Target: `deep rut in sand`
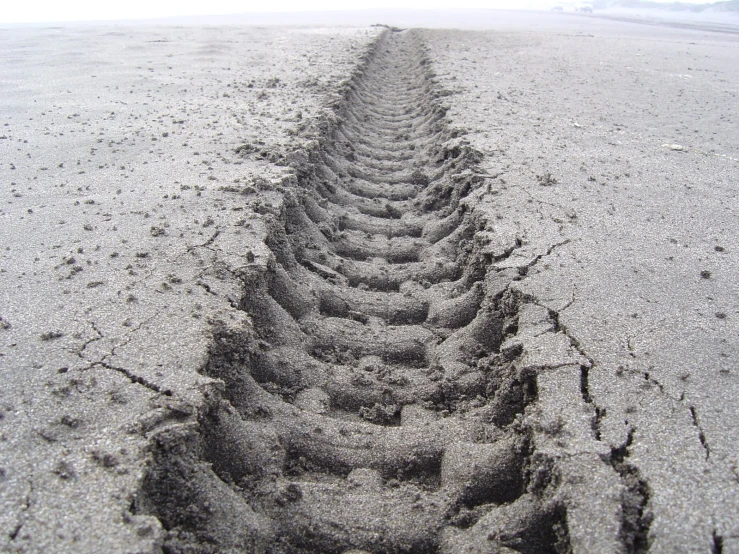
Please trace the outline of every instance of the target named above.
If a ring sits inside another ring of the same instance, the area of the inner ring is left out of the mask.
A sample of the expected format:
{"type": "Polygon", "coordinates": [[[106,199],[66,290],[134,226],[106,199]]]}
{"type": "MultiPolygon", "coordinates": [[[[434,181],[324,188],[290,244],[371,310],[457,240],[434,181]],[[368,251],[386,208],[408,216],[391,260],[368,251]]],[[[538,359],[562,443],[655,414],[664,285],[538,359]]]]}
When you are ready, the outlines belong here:
{"type": "Polygon", "coordinates": [[[492,256],[485,248],[488,223],[468,199],[484,181],[477,166],[482,157],[448,126],[420,39],[414,32],[386,32],[378,39],[326,122],[323,139],[294,165],[295,178],[279,212],[266,214],[268,259],[250,264],[241,276],[244,287],[240,308],[249,315],[251,326],[216,329],[206,374],[221,379],[226,385],[196,426],[166,429],[154,438],[153,463],[137,501],[137,510],[156,514],[168,531],[165,552],[375,552],[570,552],[566,502],[556,494],[551,460],[537,452],[522,414],[538,397],[536,373],[518,362],[522,350],[515,340],[525,299],[509,287],[520,272],[494,269],[492,256]]]}

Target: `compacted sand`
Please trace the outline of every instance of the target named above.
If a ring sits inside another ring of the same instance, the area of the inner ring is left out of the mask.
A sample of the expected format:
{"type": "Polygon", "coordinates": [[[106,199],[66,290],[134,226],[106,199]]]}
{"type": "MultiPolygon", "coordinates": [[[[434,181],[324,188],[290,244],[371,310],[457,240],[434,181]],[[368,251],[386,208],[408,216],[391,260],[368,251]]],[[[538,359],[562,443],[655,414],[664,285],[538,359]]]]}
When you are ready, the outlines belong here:
{"type": "Polygon", "coordinates": [[[737,35],[544,14],[504,19],[487,30],[284,27],[73,27],[0,30],[0,129],[2,249],[0,253],[0,500],[1,550],[11,552],[527,553],[564,552],[739,552],[739,383],[737,376],[739,318],[737,93],[739,41],[737,35]]]}

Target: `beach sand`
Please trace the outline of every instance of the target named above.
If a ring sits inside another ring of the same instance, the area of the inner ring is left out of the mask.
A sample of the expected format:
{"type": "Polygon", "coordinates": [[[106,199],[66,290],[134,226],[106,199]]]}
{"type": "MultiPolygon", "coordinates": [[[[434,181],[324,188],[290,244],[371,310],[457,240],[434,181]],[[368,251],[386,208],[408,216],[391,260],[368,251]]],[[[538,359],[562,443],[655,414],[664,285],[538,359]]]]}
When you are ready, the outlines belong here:
{"type": "Polygon", "coordinates": [[[3,228],[0,255],[0,550],[20,552],[739,552],[739,480],[737,476],[739,317],[737,90],[737,34],[551,14],[516,14],[484,30],[402,29],[382,27],[72,25],[0,29],[0,219],[3,228]]]}

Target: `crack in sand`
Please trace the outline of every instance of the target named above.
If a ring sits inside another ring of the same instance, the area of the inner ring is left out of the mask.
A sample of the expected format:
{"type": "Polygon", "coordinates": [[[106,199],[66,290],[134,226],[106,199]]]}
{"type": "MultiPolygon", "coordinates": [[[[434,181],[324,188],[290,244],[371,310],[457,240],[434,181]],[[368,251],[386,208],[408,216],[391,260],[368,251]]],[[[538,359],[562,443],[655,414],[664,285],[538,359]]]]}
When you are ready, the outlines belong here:
{"type": "Polygon", "coordinates": [[[619,447],[611,449],[611,463],[615,470],[620,474],[625,485],[625,489],[622,494],[623,516],[621,530],[622,541],[628,552],[633,553],[647,552],[649,548],[649,527],[651,523],[651,516],[648,511],[648,506],[650,494],[650,488],[636,467],[627,461],[630,454],[629,449],[632,444],[636,430],[633,426],[629,431],[625,443],[619,447]]]}
{"type": "Polygon", "coordinates": [[[698,436],[701,444],[704,450],[706,460],[710,459],[711,450],[706,439],[705,434],[699,422],[697,412],[695,406],[689,406],[689,410],[691,414],[692,422],[698,432],[698,436]]]}
{"type": "Polygon", "coordinates": [[[34,486],[33,479],[26,479],[28,486],[28,491],[24,498],[23,504],[20,508],[20,513],[18,517],[18,522],[11,530],[8,534],[11,542],[17,539],[25,523],[28,516],[28,513],[33,503],[32,497],[34,493],[34,486]]]}
{"type": "MultiPolygon", "coordinates": [[[[621,510],[620,535],[621,543],[628,553],[647,552],[649,543],[649,531],[651,523],[651,516],[648,510],[650,491],[649,485],[636,466],[628,461],[636,429],[631,427],[624,443],[618,447],[611,447],[609,461],[611,465],[620,477],[623,488],[621,492],[621,510]]],[[[601,422],[607,411],[596,403],[590,391],[590,372],[597,368],[597,363],[587,352],[579,340],[570,333],[566,326],[559,321],[559,312],[547,308],[558,332],[562,332],[568,339],[571,345],[588,363],[580,365],[580,393],[584,402],[592,409],[591,430],[596,441],[602,441],[601,422]]],[[[645,378],[650,379],[648,373],[645,378]]]]}
{"type": "Polygon", "coordinates": [[[84,359],[84,354],[87,347],[96,342],[104,338],[103,334],[98,328],[94,321],[88,321],[89,325],[90,325],[97,336],[90,339],[86,340],[76,353],[80,358],[84,359]]]}
{"type": "Polygon", "coordinates": [[[112,365],[106,362],[102,361],[93,365],[98,366],[120,373],[129,379],[132,383],[141,385],[155,392],[163,394],[166,396],[171,396],[172,392],[168,390],[164,390],[158,385],[147,380],[128,369],[112,365]]]}

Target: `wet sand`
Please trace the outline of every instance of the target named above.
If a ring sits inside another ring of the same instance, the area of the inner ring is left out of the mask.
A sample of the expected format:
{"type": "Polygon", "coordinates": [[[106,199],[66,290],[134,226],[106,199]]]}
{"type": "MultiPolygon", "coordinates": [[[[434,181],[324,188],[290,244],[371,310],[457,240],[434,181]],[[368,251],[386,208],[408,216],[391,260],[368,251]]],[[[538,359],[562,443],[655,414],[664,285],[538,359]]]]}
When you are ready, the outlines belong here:
{"type": "Polygon", "coordinates": [[[737,39],[732,34],[548,15],[502,21],[489,31],[391,31],[383,28],[167,27],[96,26],[2,30],[1,129],[3,249],[0,253],[1,481],[3,549],[12,552],[211,552],[506,552],[739,552],[737,461],[737,231],[736,69],[737,39]]]}

